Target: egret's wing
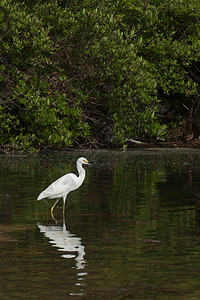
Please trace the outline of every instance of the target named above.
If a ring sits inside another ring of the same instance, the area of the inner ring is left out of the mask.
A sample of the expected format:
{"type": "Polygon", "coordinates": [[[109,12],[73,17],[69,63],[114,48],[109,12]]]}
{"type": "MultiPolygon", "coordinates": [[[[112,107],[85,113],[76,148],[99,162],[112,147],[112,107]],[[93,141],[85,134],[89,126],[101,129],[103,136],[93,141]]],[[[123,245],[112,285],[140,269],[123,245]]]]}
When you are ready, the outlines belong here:
{"type": "Polygon", "coordinates": [[[38,200],[40,200],[44,198],[56,198],[61,197],[64,193],[68,193],[72,189],[74,185],[74,181],[73,176],[70,175],[72,174],[66,174],[58,179],[50,185],[42,192],[40,194],[37,199],[38,200]]]}

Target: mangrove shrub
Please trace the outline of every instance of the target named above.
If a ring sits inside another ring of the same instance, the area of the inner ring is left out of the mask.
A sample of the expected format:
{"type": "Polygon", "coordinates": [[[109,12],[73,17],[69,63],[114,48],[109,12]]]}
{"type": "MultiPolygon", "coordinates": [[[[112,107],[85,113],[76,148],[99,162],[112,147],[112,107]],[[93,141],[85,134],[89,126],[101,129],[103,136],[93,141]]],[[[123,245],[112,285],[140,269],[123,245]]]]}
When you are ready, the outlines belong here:
{"type": "Polygon", "coordinates": [[[174,126],[198,135],[199,113],[199,69],[200,23],[199,19],[200,11],[198,0],[184,1],[180,0],[172,1],[105,0],[97,1],[51,1],[20,1],[2,0],[0,4],[1,73],[0,80],[1,91],[0,114],[1,130],[0,141],[3,146],[26,149],[46,147],[77,146],[81,145],[92,146],[125,143],[126,139],[157,139],[172,135],[174,126]],[[172,114],[166,118],[160,111],[168,107],[172,114]]]}

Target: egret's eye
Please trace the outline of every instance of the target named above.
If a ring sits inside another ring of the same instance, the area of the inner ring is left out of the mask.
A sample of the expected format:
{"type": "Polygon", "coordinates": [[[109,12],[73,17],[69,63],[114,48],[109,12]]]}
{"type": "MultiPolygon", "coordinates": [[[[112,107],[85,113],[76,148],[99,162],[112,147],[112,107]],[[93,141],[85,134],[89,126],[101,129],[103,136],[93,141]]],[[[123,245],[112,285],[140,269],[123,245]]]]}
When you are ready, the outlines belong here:
{"type": "Polygon", "coordinates": [[[87,163],[89,161],[86,160],[84,160],[82,161],[87,163]]]}

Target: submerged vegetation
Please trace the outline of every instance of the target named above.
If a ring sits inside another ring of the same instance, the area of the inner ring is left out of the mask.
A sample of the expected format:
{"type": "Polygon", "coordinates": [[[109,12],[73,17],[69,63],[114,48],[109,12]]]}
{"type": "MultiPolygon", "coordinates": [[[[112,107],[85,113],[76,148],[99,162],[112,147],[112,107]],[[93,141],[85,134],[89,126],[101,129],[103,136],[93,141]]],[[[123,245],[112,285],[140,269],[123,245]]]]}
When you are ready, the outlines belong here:
{"type": "Polygon", "coordinates": [[[177,136],[187,139],[198,138],[200,117],[199,105],[200,65],[200,6],[197,0],[184,1],[144,0],[115,0],[52,1],[30,0],[20,1],[2,0],[0,6],[0,49],[0,120],[1,126],[0,143],[6,147],[28,150],[49,147],[89,146],[94,147],[125,144],[127,139],[155,140],[177,136]]]}

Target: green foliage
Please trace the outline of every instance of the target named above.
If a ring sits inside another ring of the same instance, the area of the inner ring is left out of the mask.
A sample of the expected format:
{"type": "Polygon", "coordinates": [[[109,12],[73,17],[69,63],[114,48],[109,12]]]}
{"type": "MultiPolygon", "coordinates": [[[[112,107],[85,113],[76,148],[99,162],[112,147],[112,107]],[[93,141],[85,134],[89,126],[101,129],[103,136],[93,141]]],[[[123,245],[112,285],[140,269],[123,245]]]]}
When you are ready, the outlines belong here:
{"type": "Polygon", "coordinates": [[[23,1],[2,0],[1,4],[0,17],[1,61],[0,74],[1,98],[0,111],[1,131],[0,142],[5,145],[25,149],[49,146],[70,146],[97,141],[103,145],[108,139],[104,137],[110,133],[116,143],[124,143],[127,138],[159,138],[170,132],[167,126],[157,118],[157,104],[163,99],[167,99],[176,112],[175,124],[183,118],[190,123],[190,129],[196,119],[196,125],[200,116],[198,111],[200,74],[199,73],[200,43],[199,4],[197,0],[187,1],[140,1],[136,0],[106,1],[82,1],[77,5],[77,1],[23,1]]]}
{"type": "MultiPolygon", "coordinates": [[[[74,90],[73,86],[68,86],[67,94],[65,91],[66,85],[63,85],[63,81],[68,80],[57,63],[54,61],[53,56],[57,47],[50,37],[51,26],[43,21],[43,16],[38,18],[39,9],[32,13],[29,12],[26,6],[17,4],[13,5],[11,1],[2,1],[3,10],[1,12],[2,28],[1,49],[1,58],[5,63],[2,67],[1,83],[2,87],[1,120],[1,143],[17,148],[28,150],[34,147],[49,145],[62,146],[72,146],[74,142],[77,138],[83,138],[90,134],[90,129],[86,122],[81,119],[82,112],[81,105],[85,102],[84,97],[78,90],[74,90]]],[[[44,12],[47,7],[47,3],[43,5],[44,12]]]]}

